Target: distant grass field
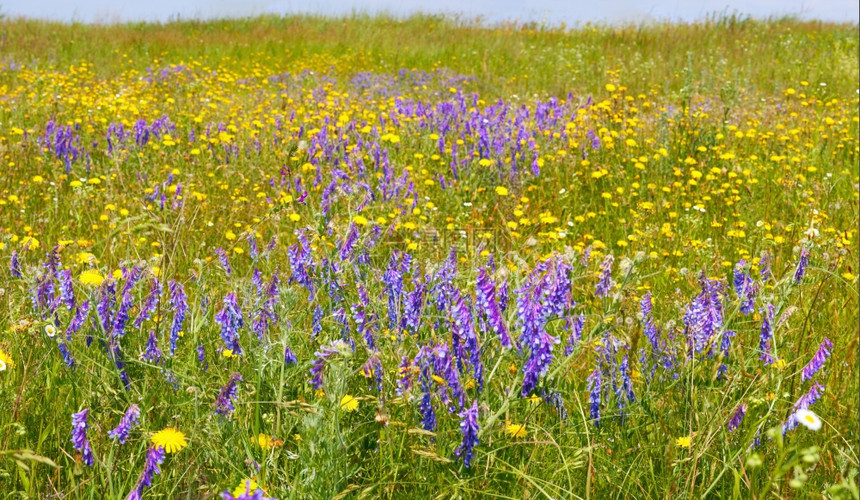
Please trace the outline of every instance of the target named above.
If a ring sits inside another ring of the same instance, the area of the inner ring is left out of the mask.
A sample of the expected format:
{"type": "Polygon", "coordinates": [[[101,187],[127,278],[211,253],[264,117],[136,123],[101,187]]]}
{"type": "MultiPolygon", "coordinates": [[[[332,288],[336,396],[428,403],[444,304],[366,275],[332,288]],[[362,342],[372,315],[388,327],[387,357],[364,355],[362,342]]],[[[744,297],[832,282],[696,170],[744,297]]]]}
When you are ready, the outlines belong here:
{"type": "Polygon", "coordinates": [[[486,26],[434,16],[330,18],[305,16],[165,24],[73,25],[17,19],[0,19],[0,372],[0,498],[759,498],[858,498],[858,196],[858,26],[720,16],[698,24],[543,28],[535,25],[486,26]]]}

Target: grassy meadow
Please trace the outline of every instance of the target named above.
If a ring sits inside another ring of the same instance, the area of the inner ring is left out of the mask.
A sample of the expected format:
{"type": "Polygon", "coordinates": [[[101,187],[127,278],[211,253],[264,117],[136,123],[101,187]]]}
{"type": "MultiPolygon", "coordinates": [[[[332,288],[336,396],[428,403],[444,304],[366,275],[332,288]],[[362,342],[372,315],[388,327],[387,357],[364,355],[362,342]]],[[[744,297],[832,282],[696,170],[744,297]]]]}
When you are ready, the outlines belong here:
{"type": "Polygon", "coordinates": [[[858,26],[718,15],[696,24],[554,27],[524,24],[492,26],[430,15],[401,19],[357,15],[341,18],[303,16],[143,24],[87,25],[0,18],[0,498],[278,498],[858,498],[858,195],[858,26]]]}

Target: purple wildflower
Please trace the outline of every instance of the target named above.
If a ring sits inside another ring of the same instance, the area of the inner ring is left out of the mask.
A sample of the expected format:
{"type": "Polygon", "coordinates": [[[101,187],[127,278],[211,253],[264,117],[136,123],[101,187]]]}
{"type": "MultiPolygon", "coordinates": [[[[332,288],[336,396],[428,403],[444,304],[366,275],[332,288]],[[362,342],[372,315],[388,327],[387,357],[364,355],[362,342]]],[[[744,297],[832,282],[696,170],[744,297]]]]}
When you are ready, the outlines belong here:
{"type": "Polygon", "coordinates": [[[809,362],[802,370],[802,374],[801,381],[804,382],[811,379],[814,374],[820,370],[831,353],[830,352],[833,346],[829,339],[825,337],[819,348],[813,357],[809,362]]]}
{"type": "Polygon", "coordinates": [[[250,253],[251,258],[256,261],[259,254],[258,247],[255,235],[252,233],[247,236],[247,241],[249,245],[250,253]]]}
{"type": "Polygon", "coordinates": [[[459,413],[461,418],[460,427],[463,438],[462,442],[455,452],[456,456],[463,458],[465,466],[469,468],[474,455],[474,447],[479,443],[478,436],[479,427],[478,420],[479,415],[477,399],[470,408],[459,413]]]}
{"type": "Polygon", "coordinates": [[[582,331],[584,327],[585,315],[580,315],[569,320],[570,328],[570,333],[565,348],[565,356],[569,356],[573,353],[575,345],[581,338],[582,331]]]}
{"type": "Polygon", "coordinates": [[[740,425],[745,415],[747,408],[747,404],[743,403],[739,405],[729,421],[727,427],[729,432],[732,432],[737,429],[740,425]]]}
{"type": "Polygon", "coordinates": [[[807,393],[803,395],[794,403],[792,412],[783,426],[783,434],[788,431],[792,430],[797,427],[798,423],[797,416],[797,410],[802,409],[807,409],[819,400],[824,389],[818,382],[814,382],[807,393]]]}
{"type": "Polygon", "coordinates": [[[13,251],[10,258],[9,269],[11,276],[15,278],[19,278],[22,277],[21,268],[17,251],[13,251]]]}
{"type": "Polygon", "coordinates": [[[75,308],[75,299],[73,285],[71,275],[71,270],[66,269],[58,272],[57,277],[59,281],[60,294],[58,298],[59,302],[65,305],[70,312],[75,308]]]}
{"type": "Polygon", "coordinates": [[[134,328],[140,328],[143,322],[147,320],[154,313],[158,306],[162,292],[162,286],[157,277],[154,277],[150,290],[150,292],[145,298],[139,314],[134,323],[134,328]]]}
{"type": "Polygon", "coordinates": [[[513,346],[506,326],[502,318],[501,310],[496,301],[496,292],[495,283],[490,277],[486,269],[481,267],[476,280],[476,305],[479,310],[485,317],[487,322],[497,336],[499,337],[502,347],[509,349],[513,346]]]}
{"type": "Polygon", "coordinates": [[[291,364],[297,364],[298,361],[296,356],[289,346],[285,346],[284,361],[284,363],[288,365],[291,364]]]}
{"type": "Polygon", "coordinates": [[[588,384],[590,408],[590,416],[595,421],[595,425],[599,427],[600,419],[600,412],[602,384],[601,374],[599,368],[595,368],[595,369],[588,378],[588,384]]]}
{"type": "Polygon", "coordinates": [[[89,426],[87,422],[87,416],[90,409],[85,409],[77,413],[72,413],[72,437],[71,441],[74,449],[81,452],[82,456],[82,461],[88,466],[94,465],[94,458],[87,435],[87,430],[89,426]]]}
{"type": "Polygon", "coordinates": [[[762,252],[761,255],[760,262],[759,260],[760,274],[761,278],[766,281],[771,275],[771,259],[770,255],[766,252],[762,252]]]}
{"type": "Polygon", "coordinates": [[[221,327],[221,337],[224,343],[226,349],[230,350],[235,355],[241,355],[243,351],[239,343],[239,334],[238,329],[244,326],[244,318],[240,309],[237,303],[235,293],[230,293],[224,297],[224,306],[219,313],[216,314],[215,320],[221,327]]]}
{"type": "Polygon", "coordinates": [[[415,364],[420,366],[419,379],[422,389],[422,396],[419,405],[419,411],[422,416],[422,427],[428,431],[435,431],[437,423],[435,411],[432,404],[432,394],[434,383],[431,374],[431,362],[429,348],[423,346],[414,360],[415,364]]]}
{"type": "Polygon", "coordinates": [[[315,358],[310,369],[311,376],[310,383],[314,389],[318,390],[323,388],[323,373],[326,361],[333,355],[338,352],[333,342],[326,346],[322,346],[319,350],[315,352],[316,360],[315,358]]]}
{"type": "Polygon", "coordinates": [[[768,304],[766,310],[762,310],[763,321],[760,333],[760,358],[766,366],[773,363],[774,359],[771,353],[771,340],[773,337],[772,323],[774,315],[774,307],[772,304],[768,304]]]}
{"type": "Polygon", "coordinates": [[[125,329],[129,318],[129,311],[133,304],[134,299],[130,292],[131,291],[126,291],[123,295],[114,317],[112,335],[119,337],[123,337],[126,333],[125,329]]]}
{"type": "Polygon", "coordinates": [[[198,344],[197,349],[197,355],[198,363],[202,366],[203,371],[207,371],[208,367],[208,362],[206,362],[206,357],[205,348],[203,344],[198,344]]]}
{"type": "Polygon", "coordinates": [[[66,342],[60,341],[58,343],[58,348],[65,363],[67,367],[73,371],[75,370],[76,362],[69,350],[66,342]]]}
{"type": "Polygon", "coordinates": [[[216,257],[217,256],[222,267],[228,277],[232,274],[232,269],[230,265],[227,253],[220,247],[215,250],[216,257]]]}
{"type": "Polygon", "coordinates": [[[165,458],[165,453],[164,448],[160,447],[150,447],[147,451],[145,465],[136,485],[126,498],[126,500],[140,500],[144,489],[151,486],[153,476],[160,473],[159,465],[162,464],[165,458]]]}
{"type": "Polygon", "coordinates": [[[235,410],[234,402],[237,397],[238,388],[237,383],[243,380],[241,374],[235,372],[232,373],[228,382],[220,391],[214,404],[216,414],[227,416],[235,410]]]}
{"type": "Polygon", "coordinates": [[[532,344],[529,357],[523,368],[524,376],[523,384],[521,394],[525,396],[529,395],[535,387],[540,377],[544,375],[548,370],[553,359],[552,350],[552,346],[560,341],[556,338],[551,336],[544,330],[540,329],[536,342],[532,344]]]}
{"type": "Polygon", "coordinates": [[[77,333],[83,325],[88,316],[89,310],[89,301],[84,300],[76,309],[75,313],[70,322],[66,330],[66,337],[67,341],[71,341],[73,334],[77,333]]]}
{"type": "Polygon", "coordinates": [[[754,312],[754,302],[756,291],[753,281],[749,274],[744,269],[746,262],[740,259],[734,270],[733,287],[740,303],[740,312],[745,315],[754,312]]]}
{"type": "Polygon", "coordinates": [[[140,409],[137,404],[132,404],[128,408],[117,427],[109,431],[108,432],[108,436],[114,439],[118,439],[121,444],[125,444],[131,430],[135,426],[139,423],[140,413],[140,409]]]}
{"type": "Polygon", "coordinates": [[[708,279],[703,273],[700,280],[702,291],[691,303],[686,310],[683,320],[686,326],[685,333],[687,335],[689,344],[693,352],[701,352],[705,347],[709,346],[714,337],[723,325],[723,308],[720,298],[722,287],[720,281],[708,279]]]}
{"type": "Polygon", "coordinates": [[[174,317],[171,325],[170,338],[170,350],[171,356],[175,354],[177,341],[188,309],[187,302],[187,297],[182,284],[172,280],[169,282],[170,300],[170,304],[174,311],[174,317]]]}
{"type": "Polygon", "coordinates": [[[141,359],[154,364],[160,364],[162,357],[162,353],[158,347],[157,338],[155,331],[150,331],[148,339],[144,351],[141,355],[141,359]]]}
{"type": "Polygon", "coordinates": [[[799,261],[793,279],[794,284],[799,284],[802,280],[805,274],[809,259],[809,251],[806,249],[802,249],[799,261]]]}
{"type": "Polygon", "coordinates": [[[614,260],[614,258],[611,254],[606,256],[600,267],[600,273],[598,282],[595,289],[595,296],[600,297],[606,297],[610,291],[613,283],[611,277],[612,267],[614,260]]]}

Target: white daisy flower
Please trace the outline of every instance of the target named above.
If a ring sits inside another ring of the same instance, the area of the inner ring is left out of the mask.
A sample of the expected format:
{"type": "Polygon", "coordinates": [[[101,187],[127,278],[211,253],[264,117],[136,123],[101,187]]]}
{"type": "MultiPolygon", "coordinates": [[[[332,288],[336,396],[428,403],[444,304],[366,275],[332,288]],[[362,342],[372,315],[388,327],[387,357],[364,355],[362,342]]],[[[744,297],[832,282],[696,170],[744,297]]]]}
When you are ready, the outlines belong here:
{"type": "Polygon", "coordinates": [[[798,422],[803,425],[807,428],[811,430],[816,431],[820,429],[822,425],[821,419],[813,412],[809,410],[805,409],[798,409],[796,413],[796,417],[798,422]]]}
{"type": "Polygon", "coordinates": [[[1,358],[0,360],[0,372],[5,371],[7,367],[6,363],[1,358]]]}
{"type": "Polygon", "coordinates": [[[52,338],[56,336],[57,330],[55,326],[51,324],[49,324],[45,326],[45,332],[48,336],[52,338]]]}

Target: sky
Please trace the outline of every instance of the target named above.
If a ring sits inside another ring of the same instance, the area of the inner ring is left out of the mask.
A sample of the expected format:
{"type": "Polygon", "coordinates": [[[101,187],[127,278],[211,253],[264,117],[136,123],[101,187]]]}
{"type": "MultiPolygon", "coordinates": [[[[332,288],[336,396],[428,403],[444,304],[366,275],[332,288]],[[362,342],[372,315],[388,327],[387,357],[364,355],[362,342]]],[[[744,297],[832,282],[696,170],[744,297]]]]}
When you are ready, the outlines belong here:
{"type": "Polygon", "coordinates": [[[312,13],[339,15],[361,12],[373,13],[383,12],[400,16],[418,12],[460,15],[470,19],[479,18],[490,23],[508,21],[545,22],[551,24],[565,23],[570,26],[587,22],[624,23],[660,20],[681,21],[696,21],[714,12],[736,13],[761,18],[772,16],[793,15],[806,19],[858,23],[860,19],[860,0],[612,0],[594,1],[572,0],[421,0],[138,0],[0,0],[0,14],[13,17],[21,16],[66,21],[88,22],[165,21],[175,18],[243,17],[264,14],[312,13]]]}

